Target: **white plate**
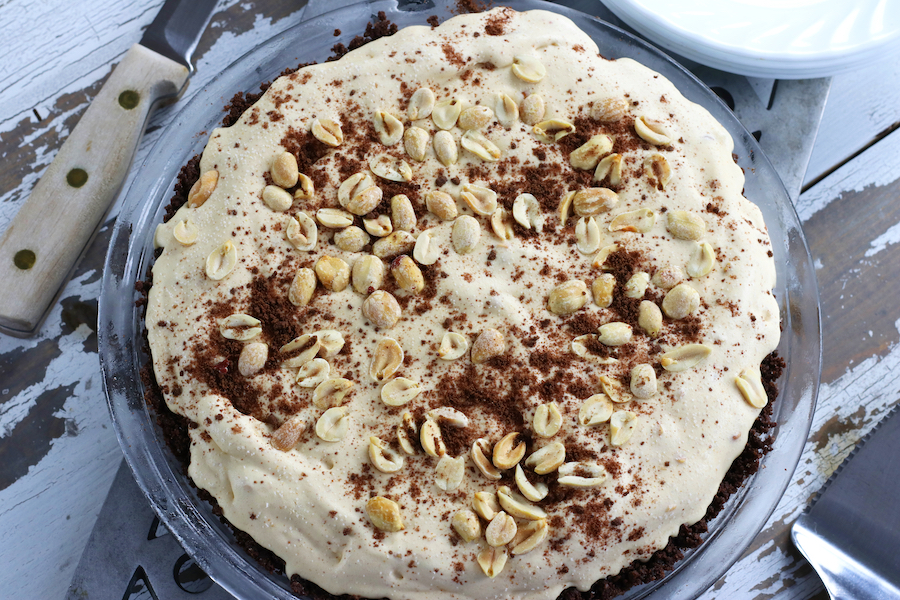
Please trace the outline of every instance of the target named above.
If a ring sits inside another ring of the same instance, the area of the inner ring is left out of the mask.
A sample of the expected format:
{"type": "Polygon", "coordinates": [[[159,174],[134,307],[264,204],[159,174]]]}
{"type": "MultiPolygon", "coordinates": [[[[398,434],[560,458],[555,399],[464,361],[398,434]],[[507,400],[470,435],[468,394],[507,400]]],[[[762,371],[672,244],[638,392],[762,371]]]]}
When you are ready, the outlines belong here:
{"type": "Polygon", "coordinates": [[[623,21],[649,39],[682,56],[718,69],[756,77],[801,78],[827,76],[853,69],[891,54],[900,55],[900,0],[603,0],[605,5],[623,21]]]}

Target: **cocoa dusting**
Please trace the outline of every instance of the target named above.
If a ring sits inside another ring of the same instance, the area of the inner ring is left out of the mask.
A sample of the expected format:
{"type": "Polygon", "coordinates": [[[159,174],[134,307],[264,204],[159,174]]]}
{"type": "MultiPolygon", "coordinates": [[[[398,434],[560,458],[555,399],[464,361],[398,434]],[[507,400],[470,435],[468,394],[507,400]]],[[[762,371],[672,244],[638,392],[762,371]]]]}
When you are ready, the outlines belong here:
{"type": "Polygon", "coordinates": [[[448,406],[459,410],[465,414],[470,414],[474,411],[481,412],[491,419],[504,430],[521,430],[524,426],[524,419],[516,397],[507,390],[500,390],[496,378],[479,371],[474,365],[469,365],[461,374],[449,374],[442,377],[436,386],[437,405],[448,406]]]}
{"type": "Polygon", "coordinates": [[[460,68],[464,67],[466,64],[466,59],[449,43],[444,43],[441,47],[448,62],[454,66],[460,68]]]}
{"type": "Polygon", "coordinates": [[[461,428],[449,426],[441,426],[441,432],[442,438],[446,446],[447,452],[450,456],[462,456],[468,453],[473,443],[477,437],[469,428],[461,428]]]}
{"type": "Polygon", "coordinates": [[[564,321],[564,326],[570,329],[574,337],[587,334],[596,333],[598,328],[601,324],[600,314],[584,311],[580,311],[564,321]]]}
{"type": "Polygon", "coordinates": [[[504,11],[488,18],[485,27],[485,34],[492,36],[501,36],[506,33],[505,28],[509,21],[509,14],[504,9],[504,11]]]}

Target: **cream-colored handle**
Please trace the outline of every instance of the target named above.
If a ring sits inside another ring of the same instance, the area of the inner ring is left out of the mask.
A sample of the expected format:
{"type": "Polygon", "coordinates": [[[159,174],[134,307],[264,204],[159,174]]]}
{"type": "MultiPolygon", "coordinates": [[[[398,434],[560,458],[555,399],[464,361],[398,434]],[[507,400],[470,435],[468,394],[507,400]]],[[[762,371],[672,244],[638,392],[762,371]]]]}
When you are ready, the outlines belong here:
{"type": "Polygon", "coordinates": [[[111,74],[13,220],[0,241],[0,324],[8,334],[29,335],[35,333],[123,184],[152,108],[161,99],[178,94],[189,77],[188,68],[139,45],[134,45],[111,74]]]}

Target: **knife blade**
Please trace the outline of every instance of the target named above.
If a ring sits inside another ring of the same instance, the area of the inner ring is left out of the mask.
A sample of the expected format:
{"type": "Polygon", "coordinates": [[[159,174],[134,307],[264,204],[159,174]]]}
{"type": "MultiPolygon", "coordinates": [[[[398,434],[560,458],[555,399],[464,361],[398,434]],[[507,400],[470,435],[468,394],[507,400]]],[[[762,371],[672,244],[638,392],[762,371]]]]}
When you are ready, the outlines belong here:
{"type": "Polygon", "coordinates": [[[859,600],[900,600],[900,511],[897,506],[900,489],[900,405],[898,405],[862,440],[830,478],[806,511],[792,526],[792,540],[819,574],[832,597],[859,600]]]}
{"type": "Polygon", "coordinates": [[[206,28],[218,0],[166,0],[154,20],[147,29],[139,44],[185,66],[193,73],[194,69],[191,59],[202,33],[206,28]]]}
{"type": "Polygon", "coordinates": [[[140,42],[128,50],[81,118],[0,239],[0,331],[19,337],[28,337],[36,333],[94,235],[128,175],[135,151],[152,112],[161,102],[177,98],[184,89],[193,70],[191,57],[216,5],[216,0],[167,0],[140,42]]]}

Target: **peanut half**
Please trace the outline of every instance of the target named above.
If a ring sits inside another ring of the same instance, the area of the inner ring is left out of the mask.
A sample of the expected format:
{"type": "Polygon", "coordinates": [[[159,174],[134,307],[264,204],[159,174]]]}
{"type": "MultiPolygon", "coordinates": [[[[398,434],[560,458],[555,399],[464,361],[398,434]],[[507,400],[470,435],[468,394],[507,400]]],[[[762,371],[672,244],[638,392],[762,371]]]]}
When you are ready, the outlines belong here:
{"type": "Polygon", "coordinates": [[[520,465],[516,465],[514,479],[521,494],[527,499],[533,502],[537,502],[544,499],[550,491],[546,484],[540,482],[536,484],[529,483],[524,471],[520,465]]]}
{"type": "Polygon", "coordinates": [[[534,415],[532,429],[540,437],[548,438],[554,436],[559,430],[562,424],[562,416],[556,403],[551,401],[550,403],[542,404],[537,407],[534,415]]]}
{"type": "Polygon", "coordinates": [[[288,300],[295,306],[306,306],[312,298],[313,292],[316,292],[316,272],[307,267],[298,268],[290,287],[288,290],[288,300]]]}
{"type": "Polygon", "coordinates": [[[530,55],[518,55],[513,58],[513,63],[511,68],[514,75],[518,78],[529,83],[538,83],[546,76],[547,72],[546,68],[538,57],[530,55]]]}
{"type": "Polygon", "coordinates": [[[383,263],[378,257],[371,255],[365,255],[355,261],[351,273],[351,277],[354,290],[359,293],[364,294],[369,294],[374,292],[380,288],[383,283],[385,272],[385,268],[383,263]]]}
{"type": "Polygon", "coordinates": [[[470,215],[462,215],[455,219],[451,232],[451,241],[457,254],[466,254],[474,250],[477,246],[480,240],[481,228],[478,220],[470,215]]]}
{"type": "Polygon", "coordinates": [[[385,337],[379,340],[373,353],[369,371],[370,377],[375,381],[381,382],[389,379],[395,374],[402,364],[404,359],[404,353],[402,348],[398,342],[394,339],[385,337]]]}
{"type": "Polygon", "coordinates": [[[648,364],[638,364],[632,368],[631,373],[630,389],[632,393],[636,398],[645,399],[652,397],[657,393],[657,381],[655,372],[652,366],[648,364]]]}
{"type": "Polygon", "coordinates": [[[295,447],[306,428],[306,424],[300,416],[294,416],[286,421],[273,433],[271,441],[274,448],[284,452],[288,451],[295,447]]]}
{"type": "Polygon", "coordinates": [[[330,119],[323,119],[317,118],[313,120],[310,130],[314,137],[326,145],[333,147],[339,147],[343,142],[343,134],[340,123],[330,119]]]}
{"type": "Polygon", "coordinates": [[[445,491],[452,491],[456,489],[461,485],[465,475],[465,458],[461,456],[455,458],[445,454],[439,460],[435,470],[435,483],[440,490],[445,491]]]}
{"type": "Polygon", "coordinates": [[[493,464],[499,469],[504,470],[512,469],[524,456],[526,449],[526,445],[518,432],[513,432],[506,435],[494,446],[492,460],[493,464]]]}
{"type": "Polygon", "coordinates": [[[613,123],[621,121],[628,112],[629,103],[624,97],[608,97],[594,102],[591,106],[590,113],[591,118],[600,122],[613,123]]]}
{"type": "Polygon", "coordinates": [[[503,477],[500,471],[496,468],[488,457],[490,450],[489,442],[484,438],[478,438],[473,444],[470,452],[472,459],[476,466],[483,475],[489,479],[497,481],[503,477]]]}
{"type": "Polygon", "coordinates": [[[515,537],[517,530],[517,526],[513,517],[502,511],[495,515],[485,530],[485,539],[489,545],[495,547],[504,546],[511,541],[515,537]]]}
{"type": "Polygon", "coordinates": [[[560,466],[558,470],[559,477],[557,481],[561,485],[569,487],[584,488],[596,487],[601,485],[608,479],[608,473],[602,465],[580,462],[568,462],[560,466]]]}
{"type": "Polygon", "coordinates": [[[261,342],[253,342],[243,346],[238,363],[238,370],[240,374],[246,377],[252,377],[262,370],[266,362],[268,355],[268,345],[261,342]]]}
{"type": "Polygon", "coordinates": [[[559,442],[551,442],[531,454],[525,461],[525,465],[534,470],[535,473],[542,475],[550,473],[556,470],[564,463],[566,451],[564,445],[559,442]]]}
{"type": "Polygon", "coordinates": [[[508,559],[508,552],[505,546],[498,547],[488,546],[477,555],[477,561],[482,570],[488,577],[493,578],[497,576],[503,569],[508,559]]]}
{"type": "Polygon", "coordinates": [[[511,553],[514,555],[524,554],[533,550],[543,541],[546,539],[549,533],[549,527],[546,520],[542,519],[531,521],[520,528],[511,544],[512,548],[511,553]]]}
{"type": "Polygon", "coordinates": [[[386,383],[382,388],[380,396],[385,405],[394,407],[406,405],[415,398],[421,391],[421,387],[419,383],[409,379],[401,377],[398,377],[386,383]]]}
{"type": "Polygon", "coordinates": [[[238,313],[229,316],[219,321],[219,330],[221,335],[227,339],[239,341],[250,341],[262,333],[261,322],[257,319],[249,315],[238,313]]]}
{"type": "Polygon", "coordinates": [[[405,194],[399,194],[391,197],[391,218],[394,230],[410,231],[415,227],[416,221],[416,216],[410,200],[405,194]]]}
{"type": "Polygon", "coordinates": [[[410,121],[427,118],[431,115],[435,105],[435,93],[429,88],[419,88],[412,96],[409,101],[408,114],[410,121]]]}
{"type": "Polygon", "coordinates": [[[314,220],[307,213],[300,212],[294,217],[289,217],[285,232],[285,236],[288,242],[298,250],[303,251],[312,251],[316,246],[318,238],[318,229],[314,220]]]}
{"type": "Polygon", "coordinates": [[[501,158],[502,152],[498,146],[481,133],[475,130],[468,130],[462,137],[459,144],[466,150],[478,157],[487,162],[496,162],[501,158]]]}
{"type": "Polygon", "coordinates": [[[208,254],[205,271],[208,278],[215,281],[223,280],[233,270],[237,263],[238,259],[237,247],[229,240],[208,254]]]}
{"type": "Polygon", "coordinates": [[[316,435],[325,442],[336,442],[342,439],[348,433],[350,420],[348,409],[343,406],[331,407],[323,413],[316,422],[315,429],[316,435]]]}
{"type": "Polygon", "coordinates": [[[525,124],[533,126],[542,121],[545,115],[546,109],[546,105],[542,96],[538,94],[530,94],[522,100],[520,112],[522,120],[525,124]]]}
{"type": "Polygon", "coordinates": [[[620,446],[626,443],[632,437],[637,425],[637,415],[630,411],[616,411],[610,419],[610,444],[613,446],[620,446]]]}
{"type": "Polygon", "coordinates": [[[735,383],[745,400],[754,408],[763,408],[769,400],[761,381],[761,376],[759,367],[754,366],[743,369],[739,376],[735,377],[735,383]]]}
{"type": "Polygon", "coordinates": [[[496,494],[493,492],[480,491],[473,494],[473,508],[480,517],[486,521],[491,521],[501,510],[496,494]]]}
{"type": "Polygon", "coordinates": [[[553,288],[549,294],[547,306],[549,311],[555,314],[564,316],[571,314],[581,309],[587,303],[587,286],[583,281],[577,280],[570,280],[553,288]]]}
{"type": "Polygon", "coordinates": [[[391,114],[384,111],[378,110],[373,115],[373,125],[375,130],[379,137],[379,139],[383,145],[390,146],[397,144],[403,137],[404,127],[401,121],[391,114]]]}
{"type": "Polygon", "coordinates": [[[443,337],[439,347],[438,354],[439,358],[446,360],[455,360],[465,355],[468,350],[469,345],[467,339],[461,334],[453,332],[446,332],[443,337]]]}
{"type": "Polygon", "coordinates": [[[547,518],[547,513],[539,507],[533,505],[523,499],[520,499],[513,495],[509,487],[505,486],[501,486],[498,490],[497,495],[501,507],[510,515],[517,518],[528,520],[537,520],[547,518]]]}
{"type": "Polygon", "coordinates": [[[353,382],[343,378],[331,378],[326,379],[316,386],[313,396],[313,404],[320,409],[328,409],[341,405],[353,386],[353,382]]]}
{"type": "Polygon", "coordinates": [[[328,378],[331,369],[330,365],[325,359],[319,358],[315,358],[308,361],[299,367],[296,377],[296,382],[300,387],[309,388],[315,388],[328,378]]]}
{"type": "Polygon", "coordinates": [[[210,170],[203,173],[197,181],[192,186],[188,194],[188,201],[187,203],[189,208],[198,208],[205,203],[216,189],[219,176],[218,170],[210,170]]]}
{"type": "Polygon", "coordinates": [[[369,439],[368,454],[371,462],[375,468],[384,473],[392,474],[398,472],[403,468],[405,460],[403,456],[390,448],[387,444],[377,437],[371,436],[369,439]]]}
{"type": "Polygon", "coordinates": [[[262,196],[263,202],[272,210],[276,212],[283,212],[289,209],[292,205],[294,199],[290,193],[280,187],[273,185],[268,185],[263,189],[262,196]]]}

